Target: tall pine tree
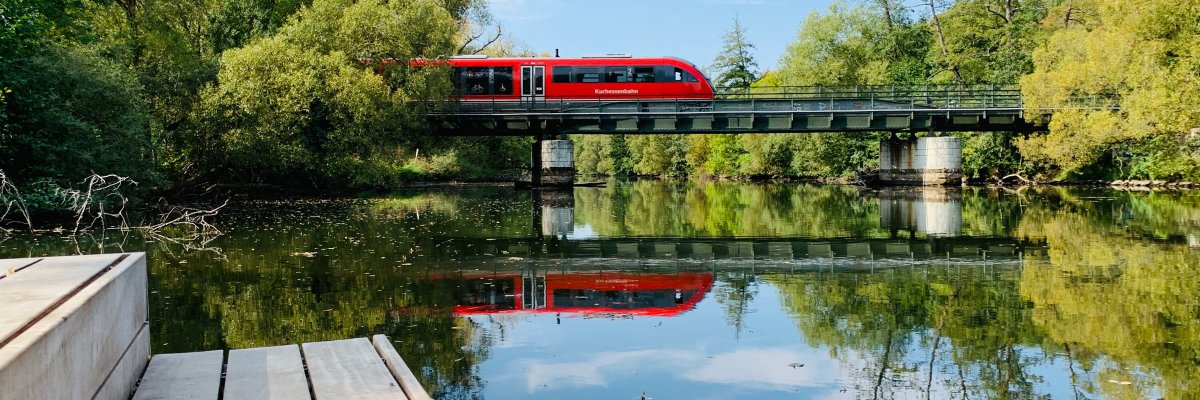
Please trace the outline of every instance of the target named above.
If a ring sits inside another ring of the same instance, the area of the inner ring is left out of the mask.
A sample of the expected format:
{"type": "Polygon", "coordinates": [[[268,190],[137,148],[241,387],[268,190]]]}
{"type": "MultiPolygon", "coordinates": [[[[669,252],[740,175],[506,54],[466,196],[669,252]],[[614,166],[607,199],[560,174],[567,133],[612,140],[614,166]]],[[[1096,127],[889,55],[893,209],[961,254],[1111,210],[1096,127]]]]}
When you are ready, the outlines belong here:
{"type": "Polygon", "coordinates": [[[746,39],[744,29],[739,19],[735,17],[732,29],[725,34],[723,50],[715,58],[711,68],[716,75],[715,85],[719,87],[732,88],[749,88],[751,84],[758,80],[759,74],[757,70],[758,66],[751,53],[755,46],[746,39]]]}

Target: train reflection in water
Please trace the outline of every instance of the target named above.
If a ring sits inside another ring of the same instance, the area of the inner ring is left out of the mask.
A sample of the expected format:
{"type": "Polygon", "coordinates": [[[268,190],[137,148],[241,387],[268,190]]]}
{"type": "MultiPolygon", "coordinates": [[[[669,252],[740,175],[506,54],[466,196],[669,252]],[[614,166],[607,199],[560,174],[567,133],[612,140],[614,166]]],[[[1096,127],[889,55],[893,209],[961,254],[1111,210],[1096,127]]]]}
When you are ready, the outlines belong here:
{"type": "Polygon", "coordinates": [[[463,275],[460,290],[456,295],[455,315],[472,315],[500,313],[545,312],[580,314],[586,316],[608,314],[646,316],[675,316],[690,310],[702,300],[714,283],[713,273],[675,273],[671,274],[616,272],[532,273],[502,272],[482,275],[463,275]]]}

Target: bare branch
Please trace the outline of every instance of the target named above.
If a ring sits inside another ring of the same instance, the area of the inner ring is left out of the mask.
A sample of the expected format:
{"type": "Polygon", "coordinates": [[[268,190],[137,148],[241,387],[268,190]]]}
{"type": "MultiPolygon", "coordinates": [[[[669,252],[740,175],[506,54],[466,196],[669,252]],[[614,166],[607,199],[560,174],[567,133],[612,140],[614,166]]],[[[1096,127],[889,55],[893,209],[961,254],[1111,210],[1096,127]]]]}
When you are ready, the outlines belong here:
{"type": "MultiPolygon", "coordinates": [[[[502,26],[497,25],[496,32],[494,36],[488,41],[482,45],[472,50],[472,54],[478,54],[499,40],[503,36],[502,26]]],[[[463,54],[472,43],[484,36],[485,32],[481,30],[478,34],[469,35],[468,39],[458,48],[455,54],[463,54]]]]}
{"type": "Polygon", "coordinates": [[[475,52],[476,55],[489,47],[493,44],[497,42],[502,36],[502,27],[497,26],[496,34],[487,42],[478,48],[475,52]]]}
{"type": "MultiPolygon", "coordinates": [[[[3,223],[10,212],[17,211],[23,219],[27,229],[33,230],[30,216],[24,200],[16,186],[7,177],[3,170],[0,170],[0,203],[3,203],[4,210],[0,214],[0,223],[3,223]]],[[[0,225],[0,233],[8,233],[9,230],[0,225]]]]}
{"type": "Polygon", "coordinates": [[[129,178],[112,174],[104,175],[92,174],[83,181],[87,188],[81,190],[75,189],[59,189],[58,194],[64,198],[69,210],[75,214],[75,225],[71,234],[77,234],[80,229],[89,229],[99,223],[101,229],[106,229],[107,218],[114,218],[120,221],[118,228],[124,229],[128,227],[124,211],[129,200],[120,193],[121,187],[126,184],[137,186],[137,182],[129,178]],[[114,211],[106,211],[106,206],[110,204],[118,204],[119,208],[114,211]],[[89,218],[87,225],[83,224],[84,218],[89,218]]]}

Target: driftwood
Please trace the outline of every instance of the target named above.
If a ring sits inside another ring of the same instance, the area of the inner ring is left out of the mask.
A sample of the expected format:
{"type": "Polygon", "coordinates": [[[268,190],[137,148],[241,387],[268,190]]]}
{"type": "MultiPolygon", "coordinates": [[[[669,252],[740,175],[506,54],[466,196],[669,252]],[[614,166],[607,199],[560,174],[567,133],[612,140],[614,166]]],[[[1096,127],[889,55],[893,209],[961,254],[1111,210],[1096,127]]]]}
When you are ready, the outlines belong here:
{"type": "MultiPolygon", "coordinates": [[[[62,204],[74,217],[74,226],[70,230],[69,237],[74,238],[94,230],[102,233],[109,230],[125,232],[136,231],[159,242],[182,245],[185,250],[211,250],[207,244],[224,233],[207,219],[214,216],[228,204],[228,200],[216,207],[209,209],[162,204],[164,210],[155,221],[133,226],[129,224],[126,209],[129,199],[120,192],[123,187],[136,186],[137,182],[127,177],[116,175],[102,175],[94,174],[81,181],[83,188],[79,189],[70,188],[56,190],[56,194],[64,200],[62,204]]],[[[31,232],[35,231],[27,208],[16,186],[0,170],[0,209],[0,223],[6,222],[9,214],[16,212],[24,219],[20,222],[27,226],[31,232]]],[[[11,230],[0,226],[0,233],[7,233],[11,230]]],[[[52,232],[63,232],[62,228],[55,228],[52,232]]]]}
{"type": "Polygon", "coordinates": [[[92,174],[82,182],[86,187],[82,189],[60,189],[58,194],[64,198],[69,210],[76,216],[72,234],[77,234],[80,229],[89,229],[99,222],[101,230],[107,228],[107,220],[111,218],[119,220],[118,229],[126,229],[128,225],[125,216],[125,207],[129,200],[119,192],[123,185],[137,186],[137,182],[129,178],[112,174],[108,175],[92,174]],[[87,226],[82,224],[87,217],[87,226]]]}
{"type": "Polygon", "coordinates": [[[1031,185],[1035,183],[1030,180],[1025,178],[1017,173],[1013,173],[1000,178],[996,178],[997,184],[1003,186],[1010,182],[1015,182],[1021,185],[1031,185]]]}
{"type": "MultiPolygon", "coordinates": [[[[0,224],[4,223],[10,213],[16,212],[23,221],[27,229],[32,230],[32,224],[28,209],[18,189],[7,177],[3,170],[0,170],[0,203],[3,203],[4,210],[0,213],[0,224]]],[[[8,233],[10,230],[0,225],[0,233],[8,233]]]]}

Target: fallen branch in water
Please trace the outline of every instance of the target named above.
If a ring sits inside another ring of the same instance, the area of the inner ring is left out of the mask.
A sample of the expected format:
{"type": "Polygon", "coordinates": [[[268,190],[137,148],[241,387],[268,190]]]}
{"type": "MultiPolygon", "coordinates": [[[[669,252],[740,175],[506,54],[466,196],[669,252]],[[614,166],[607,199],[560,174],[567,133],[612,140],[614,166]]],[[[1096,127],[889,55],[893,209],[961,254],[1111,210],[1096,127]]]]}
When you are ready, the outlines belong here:
{"type": "Polygon", "coordinates": [[[68,205],[68,209],[75,214],[75,225],[72,231],[73,235],[78,233],[81,228],[90,230],[98,221],[101,229],[107,229],[106,219],[110,217],[121,220],[118,229],[127,229],[128,225],[125,216],[125,207],[129,200],[120,193],[120,188],[126,184],[137,185],[138,183],[130,178],[113,174],[105,175],[92,174],[82,182],[86,185],[86,189],[60,189],[59,194],[68,205]],[[109,210],[108,204],[119,204],[119,208],[114,211],[109,210]],[[90,218],[86,226],[82,226],[85,216],[90,218]]]}
{"type": "MultiPolygon", "coordinates": [[[[4,171],[0,169],[0,202],[4,203],[4,210],[0,214],[0,223],[4,223],[11,212],[15,210],[23,218],[27,229],[32,230],[32,225],[30,216],[28,210],[20,193],[16,186],[10,181],[4,171]]],[[[0,233],[8,233],[10,230],[0,225],[0,233]]]]}
{"type": "Polygon", "coordinates": [[[1017,173],[1013,173],[997,179],[997,184],[1004,186],[1007,182],[1012,181],[1018,182],[1022,185],[1030,185],[1034,182],[1025,178],[1017,173]]]}
{"type": "Polygon", "coordinates": [[[165,213],[161,215],[158,223],[136,227],[136,229],[144,231],[156,232],[168,227],[184,227],[189,229],[194,232],[210,232],[219,234],[221,231],[205,219],[214,216],[218,214],[220,210],[228,204],[228,199],[222,205],[209,209],[203,209],[180,206],[173,206],[165,213]]]}

